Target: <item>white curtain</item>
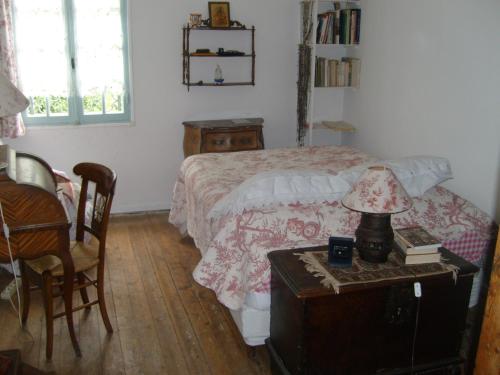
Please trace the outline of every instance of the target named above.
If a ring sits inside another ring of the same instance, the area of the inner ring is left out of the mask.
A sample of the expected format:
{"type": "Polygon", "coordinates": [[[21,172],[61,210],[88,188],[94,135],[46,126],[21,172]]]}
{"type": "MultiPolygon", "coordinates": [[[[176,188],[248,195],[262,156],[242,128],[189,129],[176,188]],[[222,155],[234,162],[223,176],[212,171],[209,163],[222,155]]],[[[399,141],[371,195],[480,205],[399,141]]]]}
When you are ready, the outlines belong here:
{"type": "MultiPolygon", "coordinates": [[[[0,73],[4,74],[13,84],[17,86],[17,65],[15,55],[12,14],[12,0],[0,0],[0,73]]],[[[16,114],[18,115],[0,118],[0,138],[15,138],[24,135],[26,130],[20,114],[16,114]]]]}

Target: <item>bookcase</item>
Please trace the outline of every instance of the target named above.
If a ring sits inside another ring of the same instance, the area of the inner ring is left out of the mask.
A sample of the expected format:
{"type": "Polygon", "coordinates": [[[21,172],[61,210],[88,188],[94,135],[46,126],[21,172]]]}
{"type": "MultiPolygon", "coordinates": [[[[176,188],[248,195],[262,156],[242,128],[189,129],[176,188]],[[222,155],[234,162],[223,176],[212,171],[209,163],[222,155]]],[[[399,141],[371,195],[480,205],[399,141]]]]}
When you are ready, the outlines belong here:
{"type": "MultiPolygon", "coordinates": [[[[342,134],[356,131],[355,126],[342,120],[344,94],[345,90],[354,90],[360,87],[360,80],[361,60],[356,57],[356,51],[359,45],[362,20],[362,14],[359,0],[341,1],[311,0],[305,2],[312,6],[312,30],[308,40],[301,40],[301,43],[309,44],[311,51],[308,110],[307,115],[307,143],[311,145],[315,143],[313,139],[313,133],[321,128],[320,138],[328,142],[342,143],[342,134]],[[322,134],[326,131],[332,131],[338,134],[322,134]]],[[[302,27],[305,21],[301,19],[302,27]]],[[[305,35],[301,32],[301,38],[305,35]]],[[[302,12],[301,17],[305,16],[302,12]]]]}

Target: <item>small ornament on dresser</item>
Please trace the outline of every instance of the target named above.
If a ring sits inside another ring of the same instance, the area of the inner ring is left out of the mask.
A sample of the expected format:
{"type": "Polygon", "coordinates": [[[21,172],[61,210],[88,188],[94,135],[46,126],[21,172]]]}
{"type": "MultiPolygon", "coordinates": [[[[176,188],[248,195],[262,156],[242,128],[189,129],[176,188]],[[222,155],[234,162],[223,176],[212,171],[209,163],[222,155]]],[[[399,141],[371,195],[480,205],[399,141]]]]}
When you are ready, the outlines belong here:
{"type": "Polygon", "coordinates": [[[224,80],[222,73],[222,70],[219,64],[217,64],[215,70],[214,76],[214,80],[216,84],[222,84],[224,80]]]}

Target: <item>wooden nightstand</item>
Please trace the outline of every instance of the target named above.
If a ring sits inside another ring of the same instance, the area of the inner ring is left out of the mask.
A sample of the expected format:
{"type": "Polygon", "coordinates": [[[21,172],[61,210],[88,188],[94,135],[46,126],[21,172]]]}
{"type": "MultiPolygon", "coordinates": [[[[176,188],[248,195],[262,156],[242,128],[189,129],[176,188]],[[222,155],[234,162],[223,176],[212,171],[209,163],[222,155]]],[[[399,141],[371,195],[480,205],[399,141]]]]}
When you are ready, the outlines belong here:
{"type": "Polygon", "coordinates": [[[264,143],[262,130],[263,122],[263,118],[242,118],[240,119],[212,120],[202,121],[193,121],[183,122],[185,129],[183,147],[185,157],[201,153],[239,151],[264,149],[264,143]]]}
{"type": "MultiPolygon", "coordinates": [[[[412,360],[412,351],[416,322],[418,318],[414,350],[414,374],[456,374],[463,361],[459,354],[464,330],[473,275],[478,270],[475,266],[444,249],[442,255],[459,268],[456,284],[449,273],[410,279],[385,280],[374,284],[356,284],[337,294],[321,285],[319,280],[306,270],[303,262],[295,254],[306,249],[275,251],[267,254],[272,265],[270,338],[265,341],[270,353],[273,374],[409,374],[412,360]],[[422,296],[419,303],[414,295],[414,283],[417,279],[422,284],[422,296]]],[[[319,250],[325,248],[320,247],[306,250],[319,250]]]]}

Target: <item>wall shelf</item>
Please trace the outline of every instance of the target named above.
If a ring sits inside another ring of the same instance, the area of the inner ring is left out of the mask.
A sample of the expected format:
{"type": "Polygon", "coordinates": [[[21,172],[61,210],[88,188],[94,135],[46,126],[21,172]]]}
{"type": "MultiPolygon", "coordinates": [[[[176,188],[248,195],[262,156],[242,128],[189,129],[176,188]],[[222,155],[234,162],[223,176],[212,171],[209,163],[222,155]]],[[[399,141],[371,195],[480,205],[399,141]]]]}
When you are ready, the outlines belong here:
{"type": "Polygon", "coordinates": [[[218,54],[210,55],[199,55],[191,53],[191,54],[188,55],[192,58],[233,58],[237,57],[241,58],[246,57],[254,57],[256,56],[251,54],[239,55],[216,55],[218,54]]]}
{"type": "Polygon", "coordinates": [[[204,83],[206,82],[198,83],[194,82],[186,83],[183,82],[183,84],[189,86],[187,87],[198,86],[221,87],[226,86],[241,86],[254,85],[254,82],[249,81],[247,82],[229,82],[225,83],[225,82],[219,84],[217,83],[204,83]]]}
{"type": "Polygon", "coordinates": [[[193,86],[221,87],[230,86],[242,86],[246,85],[253,86],[255,85],[255,60],[256,56],[255,51],[255,27],[247,28],[244,26],[235,26],[227,28],[212,28],[204,26],[194,28],[189,26],[185,26],[182,28],[183,32],[183,45],[182,49],[183,69],[183,78],[182,82],[188,89],[193,86]],[[195,31],[200,32],[220,31],[220,32],[243,31],[250,33],[251,44],[251,48],[250,52],[245,52],[244,55],[222,55],[214,54],[198,54],[195,52],[190,50],[190,44],[191,32],[195,31]],[[205,58],[212,59],[236,59],[251,59],[250,80],[245,80],[239,81],[218,83],[199,80],[193,82],[191,74],[192,70],[191,59],[195,59],[201,63],[203,63],[205,58]]]}
{"type": "Polygon", "coordinates": [[[313,129],[325,129],[338,132],[348,132],[352,133],[356,132],[356,128],[351,124],[347,122],[343,121],[321,121],[319,122],[314,122],[313,125],[313,129]]]}

